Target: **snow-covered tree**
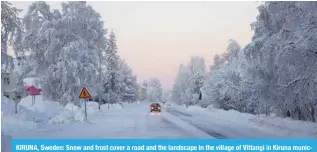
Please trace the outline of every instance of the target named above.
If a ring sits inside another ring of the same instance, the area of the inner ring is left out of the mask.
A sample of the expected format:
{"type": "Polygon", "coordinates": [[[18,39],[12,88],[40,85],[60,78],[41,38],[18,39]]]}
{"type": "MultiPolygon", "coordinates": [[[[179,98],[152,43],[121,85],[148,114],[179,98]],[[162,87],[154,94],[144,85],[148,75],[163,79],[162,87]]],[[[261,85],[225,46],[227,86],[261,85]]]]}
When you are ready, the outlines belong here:
{"type": "Polygon", "coordinates": [[[292,114],[296,115],[297,119],[307,119],[315,121],[314,117],[317,101],[316,91],[317,53],[316,45],[317,39],[316,35],[317,31],[317,4],[314,2],[266,2],[258,8],[260,13],[256,22],[251,25],[255,32],[252,43],[248,45],[245,51],[252,65],[251,69],[254,79],[254,81],[261,85],[259,91],[262,91],[260,97],[274,104],[278,111],[286,115],[289,110],[292,114]]]}
{"type": "Polygon", "coordinates": [[[133,94],[137,100],[138,96],[138,88],[137,77],[134,75],[132,70],[124,60],[120,59],[119,62],[119,74],[121,79],[120,84],[120,92],[123,94],[133,94]]]}
{"type": "Polygon", "coordinates": [[[25,16],[24,15],[23,21],[25,30],[25,34],[22,40],[23,45],[24,49],[30,53],[29,61],[33,68],[33,74],[36,75],[38,74],[41,75],[45,73],[49,65],[57,62],[61,48],[62,42],[57,38],[52,38],[60,35],[54,35],[56,28],[53,26],[57,19],[52,18],[53,14],[50,9],[50,6],[46,2],[40,1],[38,2],[34,2],[29,6],[25,16]]]}
{"type": "Polygon", "coordinates": [[[207,106],[210,104],[217,107],[225,109],[233,109],[240,110],[246,107],[243,103],[245,103],[240,98],[242,93],[241,84],[242,82],[240,73],[243,71],[242,60],[243,62],[243,55],[239,44],[235,40],[230,40],[227,48],[227,52],[221,55],[215,56],[213,66],[211,66],[211,70],[204,84],[203,92],[205,93],[205,98],[203,102],[202,101],[202,106],[207,106]]]}
{"type": "Polygon", "coordinates": [[[182,101],[182,96],[185,94],[186,90],[190,88],[191,86],[190,78],[189,73],[189,68],[187,66],[181,65],[180,64],[179,68],[174,84],[172,90],[172,98],[173,102],[175,102],[179,104],[181,104],[185,101],[182,101]]]}
{"type": "Polygon", "coordinates": [[[6,1],[1,1],[1,63],[2,69],[0,69],[4,72],[6,71],[10,71],[14,68],[13,59],[13,58],[7,54],[8,48],[8,46],[12,46],[14,52],[18,57],[22,52],[23,54],[23,50],[21,47],[21,37],[23,33],[23,27],[21,18],[17,17],[22,10],[16,8],[11,6],[12,4],[6,1]]]}
{"type": "Polygon", "coordinates": [[[150,78],[148,82],[147,93],[147,98],[149,101],[156,102],[160,102],[162,101],[163,91],[161,84],[159,80],[160,79],[155,78],[151,78],[151,80],[150,78]]]}
{"type": "Polygon", "coordinates": [[[24,44],[31,54],[31,59],[38,75],[42,75],[43,91],[45,95],[48,99],[61,101],[62,102],[69,102],[77,100],[80,89],[84,86],[95,88],[98,81],[97,77],[99,71],[100,63],[99,63],[102,52],[106,49],[107,40],[105,36],[106,30],[104,29],[100,14],[84,2],[74,2],[62,3],[62,14],[57,10],[51,11],[48,4],[44,2],[33,2],[24,18],[26,31],[26,35],[24,39],[24,44]]]}
{"type": "Polygon", "coordinates": [[[184,104],[188,105],[195,104],[198,102],[200,91],[203,85],[203,83],[205,78],[206,70],[205,62],[204,58],[196,57],[192,57],[188,65],[180,65],[180,67],[173,87],[172,94],[173,101],[178,103],[180,104],[184,104]]]}
{"type": "Polygon", "coordinates": [[[211,71],[208,75],[203,88],[206,97],[203,104],[212,104],[224,109],[235,109],[242,112],[255,113],[264,113],[268,114],[274,112],[283,116],[290,116],[297,119],[316,121],[315,117],[317,105],[316,85],[317,65],[317,49],[316,45],[317,39],[316,35],[317,31],[317,4],[314,2],[266,2],[258,8],[259,14],[256,21],[251,26],[255,33],[253,37],[252,42],[242,49],[235,41],[230,41],[227,52],[220,56],[216,56],[211,71]]]}
{"type": "Polygon", "coordinates": [[[106,50],[106,59],[107,69],[108,73],[106,82],[105,87],[105,92],[109,92],[111,95],[113,97],[111,102],[118,102],[114,100],[120,100],[120,97],[122,93],[120,88],[122,84],[120,82],[121,76],[119,72],[119,56],[117,50],[116,37],[113,31],[111,31],[109,37],[110,37],[109,40],[108,47],[106,50]]]}
{"type": "Polygon", "coordinates": [[[164,102],[168,102],[172,101],[172,94],[171,90],[163,90],[163,100],[164,102]]]}
{"type": "MultiPolygon", "coordinates": [[[[188,66],[189,66],[191,79],[191,93],[197,95],[195,96],[199,95],[201,87],[203,86],[203,82],[205,78],[206,71],[206,67],[204,58],[196,57],[192,57],[190,62],[188,66]]],[[[198,99],[197,97],[196,99],[198,99]]]]}

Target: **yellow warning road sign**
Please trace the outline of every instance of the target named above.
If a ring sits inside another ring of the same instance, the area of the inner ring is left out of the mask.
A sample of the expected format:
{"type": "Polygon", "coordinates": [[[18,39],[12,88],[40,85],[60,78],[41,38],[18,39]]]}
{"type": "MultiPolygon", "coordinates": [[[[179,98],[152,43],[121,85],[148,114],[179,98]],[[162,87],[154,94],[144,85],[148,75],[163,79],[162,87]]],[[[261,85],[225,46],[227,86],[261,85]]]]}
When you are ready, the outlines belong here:
{"type": "Polygon", "coordinates": [[[91,96],[88,90],[84,87],[83,87],[80,94],[79,98],[83,98],[88,99],[86,98],[91,98],[91,96]]]}

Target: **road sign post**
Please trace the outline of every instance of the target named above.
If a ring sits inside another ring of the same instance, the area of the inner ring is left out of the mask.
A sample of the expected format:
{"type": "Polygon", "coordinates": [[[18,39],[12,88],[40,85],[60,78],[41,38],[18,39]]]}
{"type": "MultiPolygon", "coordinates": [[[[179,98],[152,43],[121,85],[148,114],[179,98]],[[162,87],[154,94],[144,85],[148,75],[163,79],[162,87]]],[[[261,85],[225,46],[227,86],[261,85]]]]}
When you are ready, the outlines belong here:
{"type": "Polygon", "coordinates": [[[18,99],[14,99],[15,105],[15,114],[19,113],[18,112],[18,99]]]}
{"type": "Polygon", "coordinates": [[[90,97],[91,99],[91,96],[88,90],[84,87],[83,87],[80,93],[79,98],[86,99],[88,100],[85,100],[84,106],[85,108],[85,121],[89,120],[87,118],[87,103],[86,103],[89,99],[90,97]]]}

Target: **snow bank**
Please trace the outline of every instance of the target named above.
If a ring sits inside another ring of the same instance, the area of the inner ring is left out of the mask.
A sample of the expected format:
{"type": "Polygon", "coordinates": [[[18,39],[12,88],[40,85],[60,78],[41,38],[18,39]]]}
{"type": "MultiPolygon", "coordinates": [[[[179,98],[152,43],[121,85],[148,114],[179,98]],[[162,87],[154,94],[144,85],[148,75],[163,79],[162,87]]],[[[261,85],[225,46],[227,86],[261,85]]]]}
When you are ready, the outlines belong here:
{"type": "MultiPolygon", "coordinates": [[[[87,106],[86,104],[87,108],[87,114],[94,115],[99,112],[99,104],[96,102],[87,102],[87,106]]],[[[84,111],[84,106],[83,109],[84,111]]]]}
{"type": "Polygon", "coordinates": [[[83,122],[84,120],[84,112],[77,106],[72,103],[68,103],[65,107],[60,110],[58,114],[53,117],[48,123],[51,124],[69,124],[77,122],[83,122]]]}
{"type": "Polygon", "coordinates": [[[103,104],[102,106],[101,104],[101,109],[102,111],[113,110],[118,110],[123,108],[121,107],[125,105],[115,104],[103,104]]]}
{"type": "MultiPolygon", "coordinates": [[[[44,99],[42,95],[36,96],[34,105],[32,105],[32,97],[28,96],[22,99],[18,104],[18,114],[15,114],[15,102],[5,97],[2,97],[2,127],[7,133],[14,132],[19,132],[20,129],[33,129],[37,127],[38,123],[47,124],[71,124],[85,121],[84,120],[84,106],[77,106],[72,103],[69,103],[65,106],[63,106],[58,102],[49,101],[44,99]]],[[[100,112],[98,108],[98,103],[94,102],[87,102],[87,111],[88,117],[93,117],[100,114],[104,111],[122,109],[121,104],[109,104],[109,110],[107,104],[101,106],[102,110],[100,112]]]]}
{"type": "Polygon", "coordinates": [[[1,106],[2,128],[4,132],[13,132],[18,131],[22,129],[31,129],[37,126],[38,125],[34,122],[39,122],[44,121],[40,114],[29,110],[23,107],[18,105],[18,112],[19,113],[15,114],[15,105],[14,101],[3,96],[2,95],[1,106]]]}
{"type": "MultiPolygon", "coordinates": [[[[84,104],[82,103],[80,107],[75,105],[72,103],[68,103],[65,107],[61,109],[57,115],[52,118],[49,122],[49,124],[68,124],[84,122],[85,115],[84,114],[84,104]]],[[[87,113],[88,117],[93,117],[99,115],[104,112],[110,110],[117,110],[122,108],[120,104],[105,104],[101,105],[101,111],[99,111],[99,104],[96,102],[87,102],[87,113]]]]}
{"type": "Polygon", "coordinates": [[[12,100],[11,100],[4,96],[2,96],[1,103],[1,110],[2,114],[14,114],[15,112],[15,102],[12,100]]]}
{"type": "Polygon", "coordinates": [[[295,120],[288,118],[273,117],[269,116],[261,115],[254,115],[246,113],[242,113],[234,110],[224,111],[226,110],[217,109],[210,107],[207,108],[209,109],[202,110],[205,109],[197,106],[193,106],[188,109],[188,110],[194,112],[198,112],[202,113],[207,110],[207,112],[212,112],[213,117],[214,116],[226,118],[226,119],[231,121],[235,121],[238,123],[245,123],[266,131],[270,132],[279,133],[279,135],[283,136],[294,137],[317,137],[317,123],[311,123],[313,122],[295,120]]]}
{"type": "Polygon", "coordinates": [[[315,123],[305,121],[293,120],[289,118],[270,117],[262,116],[264,115],[261,115],[257,116],[253,116],[249,118],[250,124],[251,124],[261,129],[265,130],[269,127],[272,132],[276,132],[284,136],[288,136],[295,137],[303,138],[312,137],[317,138],[317,124],[315,123]]]}
{"type": "Polygon", "coordinates": [[[188,108],[184,108],[180,106],[173,105],[172,109],[177,109],[182,111],[191,115],[195,118],[212,120],[213,122],[209,125],[216,126],[218,125],[223,127],[226,123],[228,126],[235,125],[238,127],[243,127],[255,130],[261,131],[261,132],[281,137],[294,138],[317,138],[317,123],[294,120],[287,118],[271,117],[267,117],[263,115],[255,115],[244,113],[239,112],[234,110],[224,111],[226,110],[217,109],[212,107],[204,108],[197,106],[189,106],[188,108]]]}
{"type": "Polygon", "coordinates": [[[18,112],[19,113],[15,114],[15,101],[14,101],[3,96],[2,95],[1,110],[2,116],[6,117],[7,116],[13,116],[18,117],[24,120],[30,120],[28,121],[34,120],[34,116],[35,117],[39,114],[37,113],[32,111],[22,106],[18,105],[17,106],[18,112]]]}
{"type": "Polygon", "coordinates": [[[62,107],[59,102],[56,102],[45,100],[42,95],[39,95],[35,97],[35,102],[33,106],[32,103],[32,96],[28,96],[22,99],[21,100],[19,104],[21,106],[35,112],[41,113],[49,119],[53,116],[57,115],[62,108],[62,107]]]}

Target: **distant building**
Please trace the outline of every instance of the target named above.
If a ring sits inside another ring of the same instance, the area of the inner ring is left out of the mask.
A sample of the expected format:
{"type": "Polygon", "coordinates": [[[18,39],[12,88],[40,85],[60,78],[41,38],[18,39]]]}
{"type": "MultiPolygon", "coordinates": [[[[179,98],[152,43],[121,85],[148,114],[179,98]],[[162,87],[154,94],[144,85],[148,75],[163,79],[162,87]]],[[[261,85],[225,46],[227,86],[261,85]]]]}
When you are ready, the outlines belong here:
{"type": "Polygon", "coordinates": [[[122,94],[122,101],[125,102],[135,102],[136,100],[135,95],[133,94],[122,94]]]}
{"type": "Polygon", "coordinates": [[[147,97],[147,90],[145,86],[141,85],[139,85],[138,94],[139,94],[138,97],[139,95],[139,100],[145,100],[147,97]]]}

